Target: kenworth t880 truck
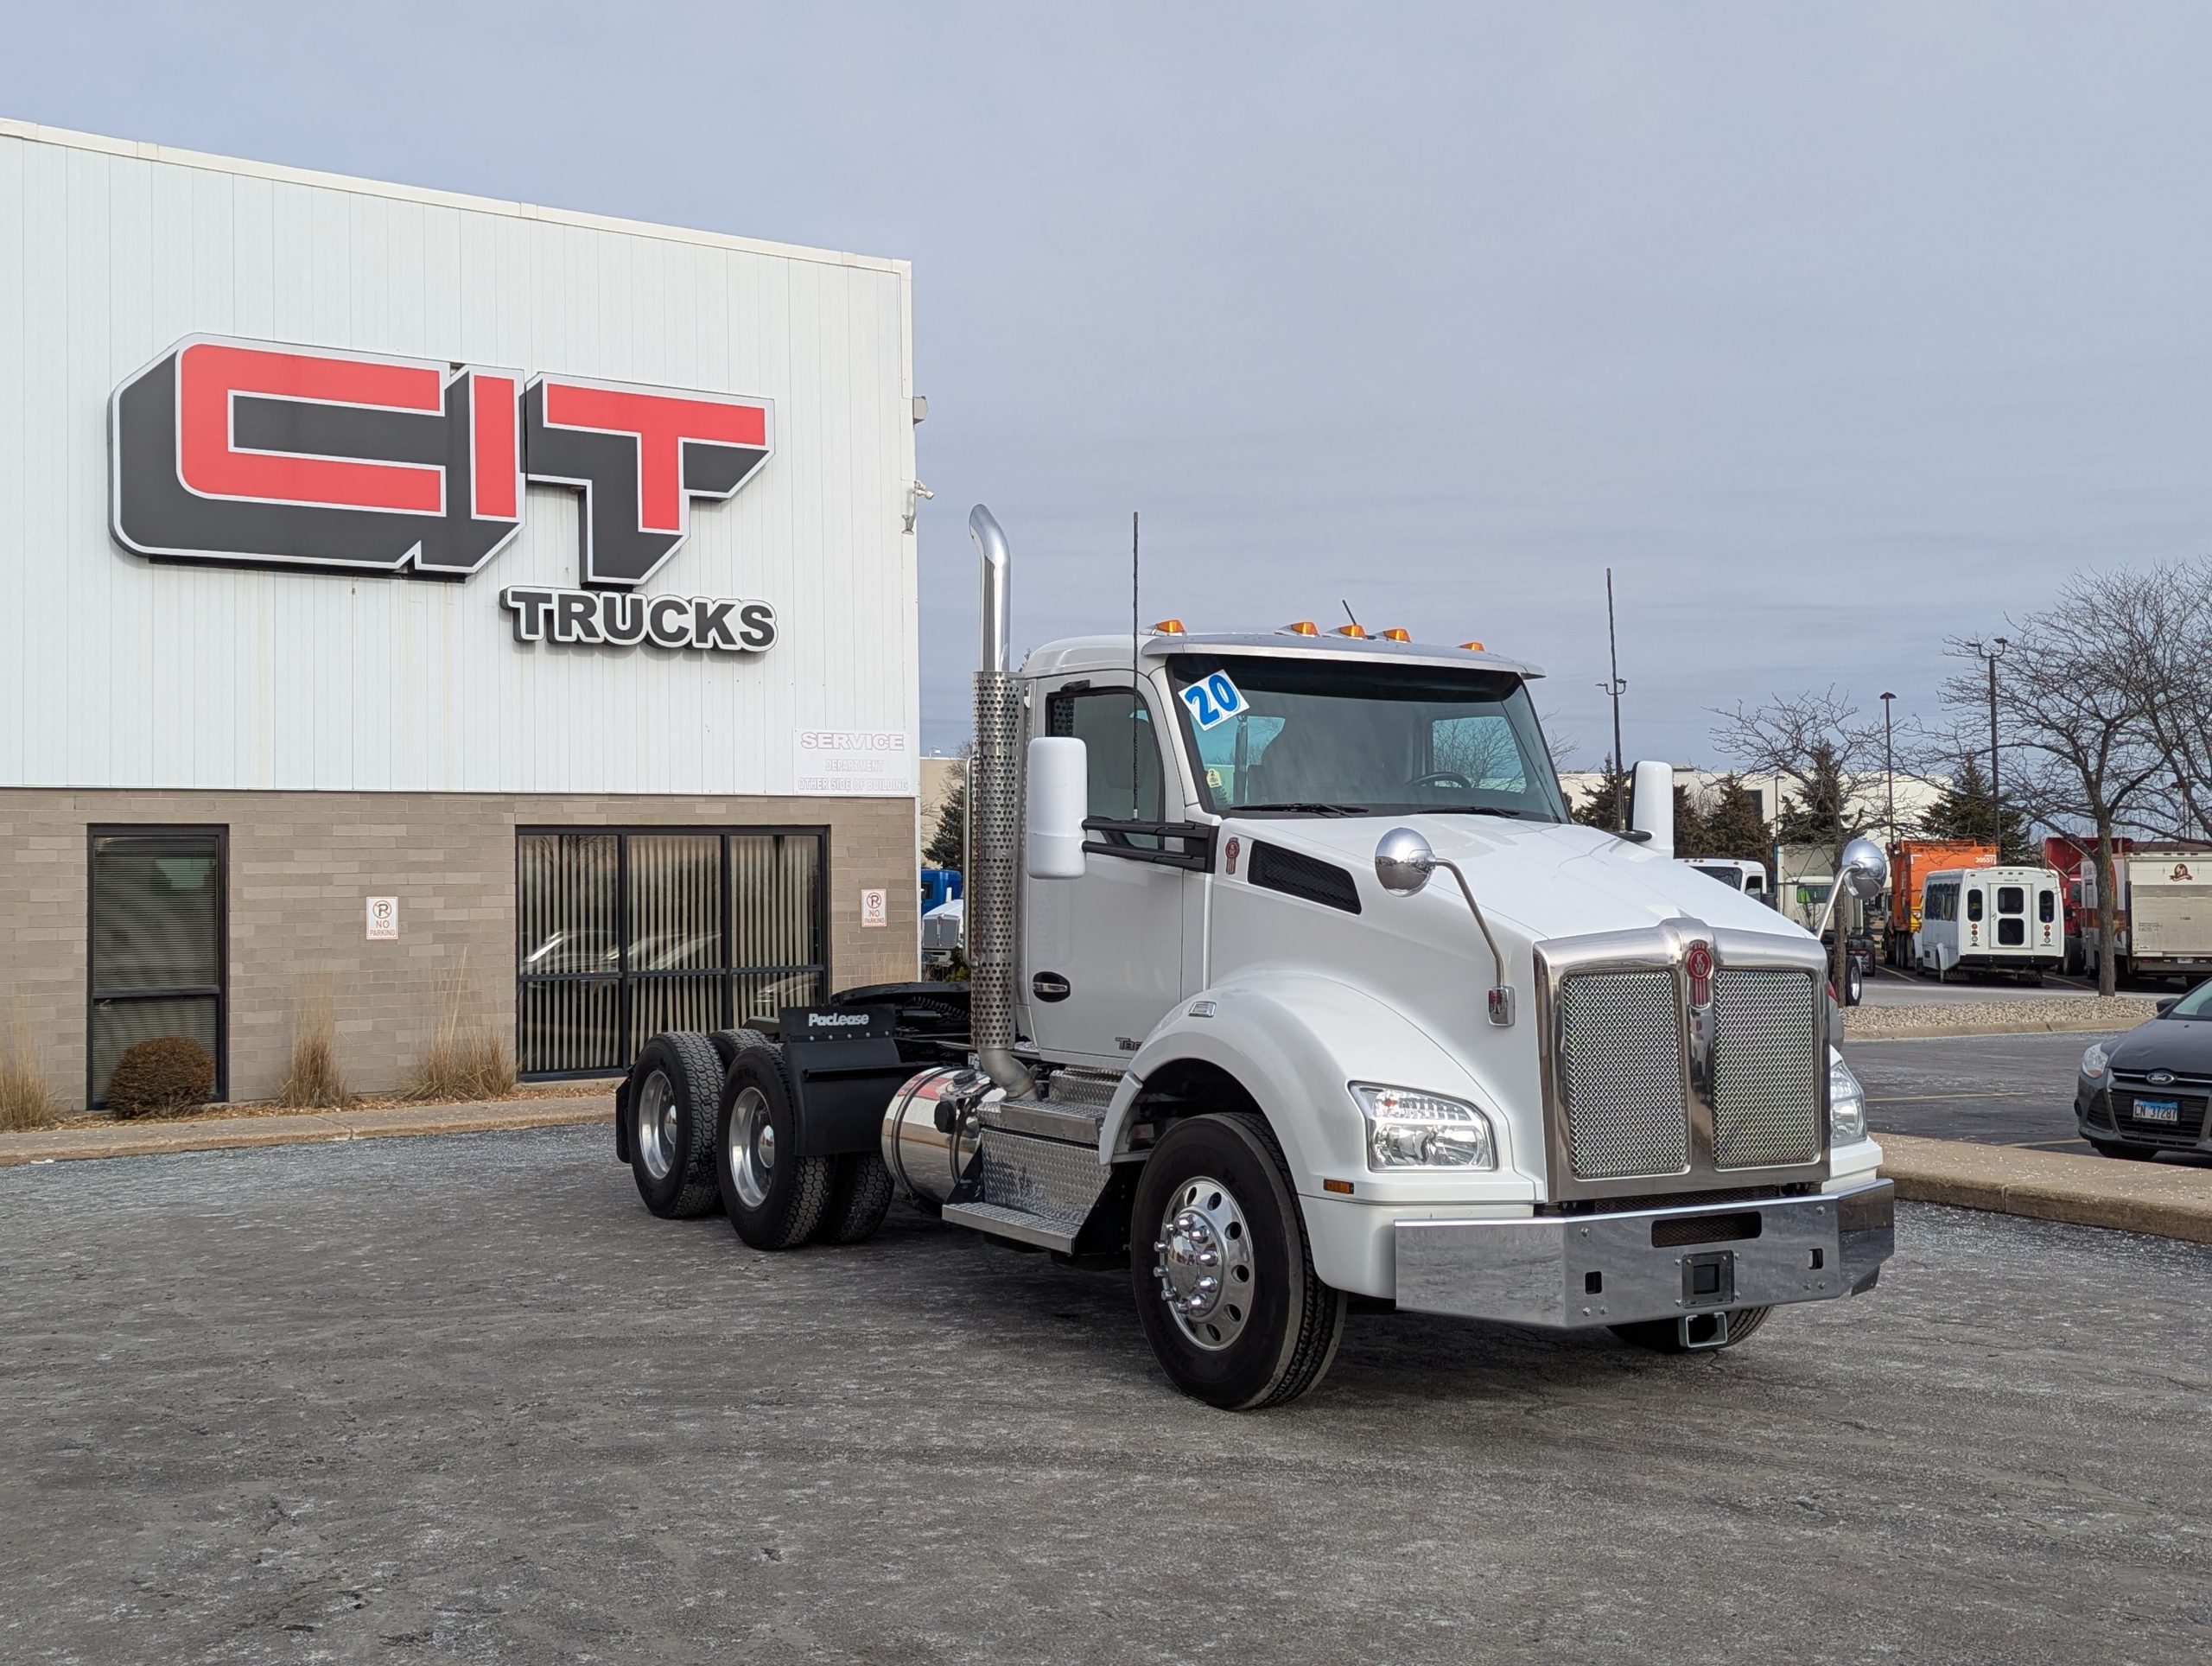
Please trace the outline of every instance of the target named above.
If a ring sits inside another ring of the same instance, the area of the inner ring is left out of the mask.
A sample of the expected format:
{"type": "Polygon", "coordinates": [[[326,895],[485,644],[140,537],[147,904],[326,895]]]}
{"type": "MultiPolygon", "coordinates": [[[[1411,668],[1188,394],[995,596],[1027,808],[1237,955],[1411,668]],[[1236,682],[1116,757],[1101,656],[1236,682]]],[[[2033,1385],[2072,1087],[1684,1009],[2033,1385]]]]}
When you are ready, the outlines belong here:
{"type": "MultiPolygon", "coordinates": [[[[1642,766],[1630,836],[1572,824],[1529,699],[1534,669],[1484,651],[1313,626],[1206,635],[1179,627],[1054,642],[1008,665],[1007,541],[982,506],[969,522],[982,556],[982,662],[976,684],[967,925],[970,982],[858,989],[741,1031],[654,1037],[618,1093],[617,1147],[655,1213],[726,1212],[744,1243],[766,1251],[867,1237],[898,1194],[949,1224],[1085,1269],[1127,1269],[1141,1322],[1166,1374],[1185,1392],[1226,1408],[1286,1402],[1322,1380],[1353,1296],[1415,1311],[1549,1327],[1608,1327],[1627,1342],[1674,1353],[1738,1345],[1780,1307],[1866,1292],[1893,1249],[1892,1203],[1856,1082],[1830,1043],[1837,1018],[1817,940],[1761,904],[1671,861],[1671,771],[1642,766]]],[[[1882,853],[1861,841],[1845,854],[1846,881],[1869,895],[1881,886],[1882,853]]]]}

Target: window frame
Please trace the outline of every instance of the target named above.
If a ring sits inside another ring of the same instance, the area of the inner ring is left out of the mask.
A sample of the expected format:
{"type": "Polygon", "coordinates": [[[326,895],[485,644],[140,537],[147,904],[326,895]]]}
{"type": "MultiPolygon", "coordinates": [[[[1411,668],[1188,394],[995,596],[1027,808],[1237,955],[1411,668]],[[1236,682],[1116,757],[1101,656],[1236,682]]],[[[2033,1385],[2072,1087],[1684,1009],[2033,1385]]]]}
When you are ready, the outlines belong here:
{"type": "MultiPolygon", "coordinates": [[[[713,976],[720,982],[720,1029],[735,1028],[731,980],[748,973],[817,973],[828,994],[833,961],[830,934],[831,828],[826,824],[515,824],[512,889],[516,1002],[513,1044],[518,1065],[523,1059],[524,988],[527,985],[606,983],[611,976],[602,972],[523,973],[520,955],[523,841],[529,837],[615,837],[617,843],[614,904],[620,953],[615,973],[617,1053],[633,1059],[643,1040],[634,1034],[633,984],[647,979],[713,976]],[[634,837],[717,837],[720,846],[720,901],[716,927],[721,938],[720,965],[706,968],[682,968],[633,972],[629,963],[632,944],[630,841],[634,837]],[[732,952],[731,840],[772,836],[813,838],[817,847],[816,894],[811,931],[819,961],[787,966],[734,966],[728,963],[732,952]]],[[[549,1082],[605,1078],[627,1066],[517,1072],[520,1082],[549,1082]]]]}
{"type": "Polygon", "coordinates": [[[94,1098],[96,1058],[93,1037],[94,1014],[101,1002],[213,998],[215,1004],[214,1091],[211,1103],[229,1102],[229,825],[226,823],[87,823],[85,847],[86,886],[84,1046],[86,1110],[105,1109],[105,1096],[94,1098]],[[99,982],[95,846],[99,839],[124,837],[213,837],[215,848],[216,877],[215,893],[216,982],[212,986],[181,986],[167,989],[99,993],[99,982]]]}

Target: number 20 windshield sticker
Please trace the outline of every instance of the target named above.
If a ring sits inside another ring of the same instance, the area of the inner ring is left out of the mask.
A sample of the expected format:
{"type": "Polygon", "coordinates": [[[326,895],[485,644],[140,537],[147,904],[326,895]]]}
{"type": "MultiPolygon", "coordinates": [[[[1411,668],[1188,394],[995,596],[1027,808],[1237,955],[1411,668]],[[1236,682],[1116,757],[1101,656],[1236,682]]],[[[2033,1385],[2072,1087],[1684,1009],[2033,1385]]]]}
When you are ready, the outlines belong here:
{"type": "Polygon", "coordinates": [[[1217,671],[1181,690],[1180,697],[1190,711],[1194,725],[1201,731],[1208,730],[1249,709],[1245,699],[1226,671],[1217,671]]]}

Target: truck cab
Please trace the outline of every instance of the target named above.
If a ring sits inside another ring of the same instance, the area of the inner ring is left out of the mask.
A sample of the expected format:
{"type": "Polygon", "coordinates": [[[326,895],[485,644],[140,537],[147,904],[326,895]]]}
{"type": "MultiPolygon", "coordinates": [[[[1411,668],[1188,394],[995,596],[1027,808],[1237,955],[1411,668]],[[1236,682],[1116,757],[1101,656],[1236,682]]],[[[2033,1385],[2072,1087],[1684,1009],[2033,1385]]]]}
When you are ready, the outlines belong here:
{"type": "MultiPolygon", "coordinates": [[[[1003,639],[1008,554],[995,523],[980,508],[970,522],[984,555],[984,664],[976,679],[966,922],[970,1019],[966,1056],[915,1070],[881,1114],[881,1163],[899,1192],[948,1223],[1082,1267],[1124,1268],[1154,1355],[1179,1388],[1224,1408],[1270,1406],[1306,1392],[1328,1369],[1351,1296],[1417,1311],[1558,1328],[1609,1327],[1628,1342],[1674,1353],[1740,1344],[1777,1307],[1870,1289],[1892,1247],[1891,1199],[1857,1084],[1830,1043],[1836,1021],[1820,944],[1769,907],[1673,860],[1669,766],[1639,766],[1637,831],[1627,837],[1571,822],[1529,693],[1536,669],[1482,648],[1312,625],[1200,634],[1177,625],[1050,643],[1012,665],[1003,639]]],[[[763,1189],[762,1133],[778,1152],[832,1154],[808,1125],[807,1082],[854,1082],[861,1055],[840,1066],[812,1040],[773,1068],[750,1043],[731,1062],[718,1135],[723,1174],[753,1177],[728,1212],[747,1243],[780,1249],[813,1229],[763,1189]]],[[[1863,840],[1844,853],[1856,895],[1878,891],[1884,857],[1863,840]]]]}

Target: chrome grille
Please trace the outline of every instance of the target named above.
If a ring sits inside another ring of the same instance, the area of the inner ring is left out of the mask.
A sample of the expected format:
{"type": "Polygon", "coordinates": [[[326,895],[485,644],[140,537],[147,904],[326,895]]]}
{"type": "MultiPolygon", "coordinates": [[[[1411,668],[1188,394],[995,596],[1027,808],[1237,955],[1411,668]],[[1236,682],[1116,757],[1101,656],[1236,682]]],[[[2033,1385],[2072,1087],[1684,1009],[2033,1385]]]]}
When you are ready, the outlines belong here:
{"type": "Polygon", "coordinates": [[[1722,1170],[1811,1163],[1820,1156],[1821,1060],[1815,980],[1807,973],[1777,969],[1722,969],[1714,973],[1711,1013],[1714,1164],[1722,1170]]]}
{"type": "Polygon", "coordinates": [[[1688,1168],[1688,1123],[1676,984],[1670,970],[1595,971],[1567,977],[1559,994],[1560,1080],[1567,1117],[1570,1159],[1574,1174],[1586,1180],[1680,1173],[1688,1168]]]}

